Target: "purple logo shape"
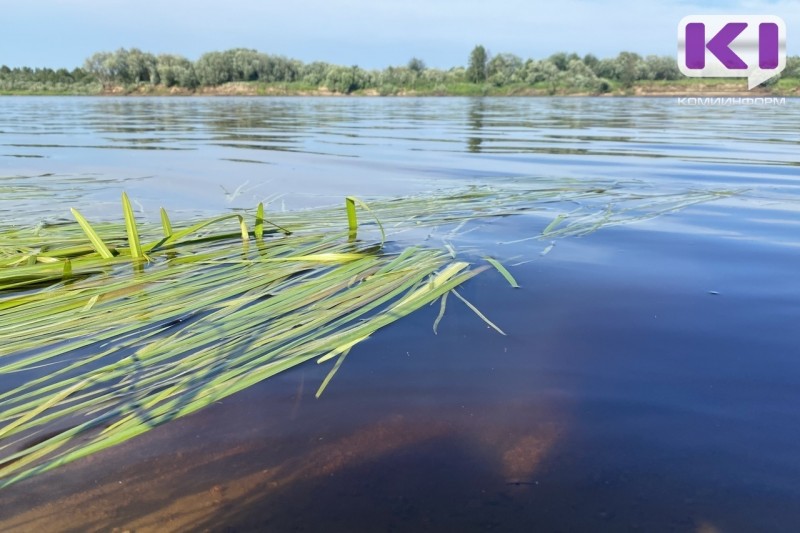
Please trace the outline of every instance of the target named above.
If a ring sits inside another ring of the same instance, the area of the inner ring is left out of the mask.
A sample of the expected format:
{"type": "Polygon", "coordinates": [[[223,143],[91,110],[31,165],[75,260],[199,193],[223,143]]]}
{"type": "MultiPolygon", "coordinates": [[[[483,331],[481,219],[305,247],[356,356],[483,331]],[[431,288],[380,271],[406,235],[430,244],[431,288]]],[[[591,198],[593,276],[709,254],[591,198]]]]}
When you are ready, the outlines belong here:
{"type": "Polygon", "coordinates": [[[705,52],[706,48],[728,69],[748,69],[747,64],[729,48],[730,44],[747,28],[747,23],[739,22],[729,22],[706,43],[705,38],[705,24],[699,23],[690,23],[686,25],[686,66],[691,69],[703,69],[705,65],[705,52]]]}
{"type": "Polygon", "coordinates": [[[786,24],[781,18],[773,15],[692,15],[683,18],[678,25],[678,65],[681,72],[688,77],[747,77],[749,90],[766,81],[778,75],[786,67],[786,24]]]}
{"type": "Polygon", "coordinates": [[[777,24],[769,22],[759,24],[759,67],[763,69],[773,69],[779,67],[779,28],[777,24]]]}

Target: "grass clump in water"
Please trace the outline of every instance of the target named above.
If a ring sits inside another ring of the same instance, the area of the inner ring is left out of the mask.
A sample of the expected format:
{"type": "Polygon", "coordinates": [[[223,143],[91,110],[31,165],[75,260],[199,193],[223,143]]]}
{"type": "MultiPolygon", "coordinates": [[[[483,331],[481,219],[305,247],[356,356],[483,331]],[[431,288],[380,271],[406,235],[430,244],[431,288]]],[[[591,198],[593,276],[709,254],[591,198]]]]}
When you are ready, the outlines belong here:
{"type": "Polygon", "coordinates": [[[606,225],[639,220],[727,194],[710,192],[647,198],[610,187],[598,190],[576,184],[533,188],[519,184],[497,189],[477,187],[455,192],[369,203],[348,196],[345,210],[322,209],[268,216],[259,204],[250,231],[247,213],[235,213],[175,226],[163,209],[159,226],[137,224],[127,196],[123,196],[124,224],[92,224],[74,209],[75,223],[41,224],[35,228],[0,229],[0,378],[16,384],[0,392],[0,486],[8,485],[112,446],[190,413],[304,362],[337,360],[316,394],[320,395],[350,350],[382,328],[441,298],[441,311],[433,327],[438,327],[450,291],[500,333],[503,332],[454,289],[491,266],[516,286],[513,276],[493,258],[473,265],[440,248],[387,245],[387,238],[405,230],[529,212],[549,203],[571,205],[603,195],[603,209],[576,210],[546,227],[545,236],[579,235],[606,225]],[[365,211],[375,219],[359,226],[355,210],[365,211]],[[616,209],[607,202],[614,196],[616,209]]]}

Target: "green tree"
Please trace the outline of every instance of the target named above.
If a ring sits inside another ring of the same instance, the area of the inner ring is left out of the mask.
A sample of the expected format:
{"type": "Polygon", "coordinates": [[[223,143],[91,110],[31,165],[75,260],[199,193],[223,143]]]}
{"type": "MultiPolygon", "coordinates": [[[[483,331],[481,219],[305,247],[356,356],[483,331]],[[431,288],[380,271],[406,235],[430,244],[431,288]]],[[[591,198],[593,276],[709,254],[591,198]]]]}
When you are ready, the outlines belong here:
{"type": "Polygon", "coordinates": [[[605,58],[598,61],[596,65],[592,69],[598,77],[609,79],[618,79],[618,73],[617,64],[615,59],[605,58]]]}
{"type": "Polygon", "coordinates": [[[559,52],[550,56],[548,60],[556,66],[558,70],[563,71],[567,70],[568,66],[571,61],[581,59],[574,53],[568,54],[564,52],[559,52]]]}
{"type": "Polygon", "coordinates": [[[426,65],[423,60],[416,57],[412,57],[407,64],[407,68],[411,71],[420,74],[426,70],[426,65]]]}
{"type": "Polygon", "coordinates": [[[354,65],[355,66],[349,67],[334,66],[328,73],[326,77],[325,83],[328,89],[339,93],[348,94],[371,85],[368,73],[354,65]]]}
{"type": "Polygon", "coordinates": [[[470,55],[467,71],[467,80],[473,83],[481,83],[487,80],[487,69],[488,55],[485,49],[482,45],[477,45],[472,51],[470,55]]]}
{"type": "Polygon", "coordinates": [[[597,57],[589,53],[584,56],[582,60],[584,64],[590,68],[597,75],[596,69],[600,61],[597,57]]]}
{"type": "Polygon", "coordinates": [[[637,53],[628,52],[622,51],[618,56],[616,60],[617,66],[617,78],[621,83],[624,88],[631,88],[637,79],[645,79],[640,68],[641,58],[637,53]]]}
{"type": "Polygon", "coordinates": [[[229,82],[233,80],[233,71],[232,66],[224,54],[219,52],[211,52],[202,55],[195,64],[195,71],[200,84],[206,86],[214,86],[229,82]]]}
{"type": "Polygon", "coordinates": [[[576,59],[571,59],[566,70],[562,74],[563,84],[569,89],[585,91],[598,92],[600,89],[601,83],[593,71],[582,60],[576,59]]]}
{"type": "Polygon", "coordinates": [[[800,78],[800,56],[790,56],[787,57],[785,70],[782,73],[782,77],[787,78],[800,78]]]}
{"type": "Polygon", "coordinates": [[[526,83],[533,84],[544,82],[549,94],[555,94],[563,74],[551,60],[548,59],[539,61],[532,60],[525,63],[525,71],[527,74],[526,83]]]}
{"type": "Polygon", "coordinates": [[[271,77],[270,81],[281,82],[291,82],[300,78],[300,74],[303,66],[302,63],[296,60],[291,60],[285,57],[279,56],[271,56],[271,77]]]}
{"type": "Polygon", "coordinates": [[[256,50],[240,48],[224,51],[224,60],[230,68],[231,76],[231,81],[254,81],[259,79],[259,63],[260,57],[264,54],[259,54],[256,50]]]}
{"type": "Polygon", "coordinates": [[[667,56],[657,56],[651,55],[644,60],[649,78],[655,80],[675,80],[680,78],[681,76],[675,57],[667,56]]]}
{"type": "Polygon", "coordinates": [[[179,86],[192,89],[196,87],[198,83],[192,62],[185,58],[177,55],[162,54],[157,57],[157,70],[160,82],[168,87],[179,86]]]}
{"type": "Polygon", "coordinates": [[[144,82],[148,82],[151,84],[155,84],[159,83],[157,69],[157,60],[153,54],[144,52],[136,48],[133,48],[129,50],[121,49],[116,53],[123,56],[128,69],[128,78],[127,82],[138,84],[144,82]]]}
{"type": "Polygon", "coordinates": [[[324,62],[317,61],[303,66],[300,72],[300,76],[303,82],[310,85],[318,87],[322,85],[326,79],[327,73],[332,66],[324,62]]]}
{"type": "Polygon", "coordinates": [[[518,56],[508,53],[502,53],[493,56],[487,65],[487,75],[489,80],[494,84],[498,86],[503,85],[504,83],[517,81],[521,78],[520,73],[523,68],[523,62],[518,56]]]}
{"type": "Polygon", "coordinates": [[[110,68],[110,59],[112,54],[108,52],[99,52],[94,54],[85,61],[84,65],[84,69],[92,75],[106,88],[110,87],[114,83],[113,75],[110,68]]]}

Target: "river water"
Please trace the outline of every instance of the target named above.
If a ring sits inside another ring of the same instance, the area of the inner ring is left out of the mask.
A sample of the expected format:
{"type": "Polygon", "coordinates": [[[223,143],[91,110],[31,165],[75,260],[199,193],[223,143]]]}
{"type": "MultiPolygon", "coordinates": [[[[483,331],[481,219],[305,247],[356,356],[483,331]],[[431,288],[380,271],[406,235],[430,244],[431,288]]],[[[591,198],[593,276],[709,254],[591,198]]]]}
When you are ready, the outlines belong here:
{"type": "Polygon", "coordinates": [[[342,196],[386,197],[513,180],[622,184],[646,193],[720,189],[733,195],[639,222],[600,229],[582,237],[535,239],[543,227],[529,217],[509,217],[472,224],[455,243],[502,260],[523,287],[514,291],[494,272],[472,280],[460,291],[508,334],[501,337],[465,307],[450,303],[436,336],[431,327],[439,307],[417,312],[354,349],[320,400],[313,393],[328,370],[311,364],[287,372],[191,416],[160,427],[132,441],[0,492],[0,530],[55,530],[402,531],[792,531],[800,521],[800,278],[800,105],[790,98],[784,106],[682,106],[673,98],[43,98],[0,99],[0,214],[5,225],[65,218],[73,205],[95,218],[118,219],[120,191],[128,191],[141,218],[158,221],[158,206],[168,207],[174,218],[251,207],[265,199],[275,211],[341,203],[342,196]]]}

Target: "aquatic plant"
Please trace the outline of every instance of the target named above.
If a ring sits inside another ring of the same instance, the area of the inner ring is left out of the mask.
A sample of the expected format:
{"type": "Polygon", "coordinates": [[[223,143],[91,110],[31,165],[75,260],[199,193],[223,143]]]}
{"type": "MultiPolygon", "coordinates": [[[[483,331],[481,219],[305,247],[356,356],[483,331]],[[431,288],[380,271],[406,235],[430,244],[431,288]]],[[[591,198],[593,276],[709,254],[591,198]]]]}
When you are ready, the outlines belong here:
{"type": "MultiPolygon", "coordinates": [[[[454,289],[488,268],[495,268],[513,286],[518,285],[509,271],[494,259],[458,258],[451,246],[400,246],[398,233],[446,225],[456,231],[469,221],[572,206],[544,229],[542,237],[582,235],[607,225],[633,222],[727,195],[724,191],[697,191],[645,195],[622,184],[551,183],[507,182],[501,187],[481,187],[366,203],[348,196],[345,207],[270,214],[261,204],[254,215],[240,212],[174,224],[162,209],[160,224],[139,224],[126,194],[122,197],[124,223],[91,223],[73,208],[74,222],[39,223],[36,227],[0,227],[0,383],[13,383],[0,392],[0,486],[5,486],[128,440],[159,425],[194,412],[283,371],[310,360],[336,361],[316,393],[319,397],[351,349],[382,328],[441,298],[441,310],[433,326],[436,331],[451,292],[497,331],[503,332],[454,289]]],[[[426,240],[412,233],[410,240],[426,240]]]]}

